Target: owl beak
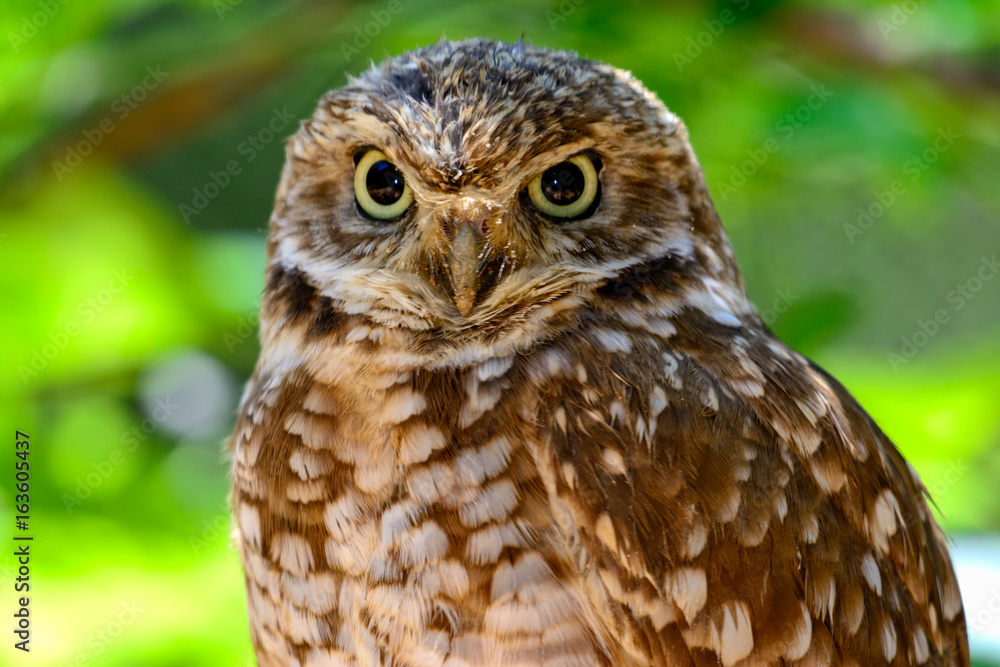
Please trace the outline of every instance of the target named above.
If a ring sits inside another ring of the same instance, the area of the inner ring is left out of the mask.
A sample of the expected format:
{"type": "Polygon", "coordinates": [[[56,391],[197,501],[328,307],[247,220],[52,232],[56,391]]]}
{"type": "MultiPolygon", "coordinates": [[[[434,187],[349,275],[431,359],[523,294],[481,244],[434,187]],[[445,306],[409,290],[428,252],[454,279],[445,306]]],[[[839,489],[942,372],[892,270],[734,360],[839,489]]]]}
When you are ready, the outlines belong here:
{"type": "Polygon", "coordinates": [[[479,272],[478,267],[483,238],[474,224],[460,224],[452,242],[450,262],[450,270],[454,296],[454,303],[463,317],[468,316],[474,306],[479,287],[479,272]]]}

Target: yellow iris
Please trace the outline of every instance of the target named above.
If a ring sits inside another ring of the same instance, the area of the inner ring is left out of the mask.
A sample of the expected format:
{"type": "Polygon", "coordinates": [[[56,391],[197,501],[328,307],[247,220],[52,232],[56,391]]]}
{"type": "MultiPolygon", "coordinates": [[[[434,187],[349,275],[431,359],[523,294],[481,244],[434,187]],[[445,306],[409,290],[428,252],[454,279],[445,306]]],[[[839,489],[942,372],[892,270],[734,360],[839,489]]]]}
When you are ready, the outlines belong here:
{"type": "Polygon", "coordinates": [[[365,153],[357,165],[354,180],[355,195],[358,203],[364,212],[373,218],[387,220],[399,217],[406,211],[413,199],[413,194],[398,168],[390,162],[385,154],[378,150],[372,149],[365,153]]]}
{"type": "Polygon", "coordinates": [[[592,205],[596,195],[598,186],[598,176],[592,160],[584,155],[577,155],[564,162],[538,174],[529,182],[528,193],[533,204],[542,212],[550,216],[561,218],[574,218],[584,213],[592,205]],[[583,174],[583,187],[579,196],[566,204],[560,204],[549,198],[543,190],[543,177],[551,171],[560,169],[561,165],[568,163],[573,165],[583,174]]]}

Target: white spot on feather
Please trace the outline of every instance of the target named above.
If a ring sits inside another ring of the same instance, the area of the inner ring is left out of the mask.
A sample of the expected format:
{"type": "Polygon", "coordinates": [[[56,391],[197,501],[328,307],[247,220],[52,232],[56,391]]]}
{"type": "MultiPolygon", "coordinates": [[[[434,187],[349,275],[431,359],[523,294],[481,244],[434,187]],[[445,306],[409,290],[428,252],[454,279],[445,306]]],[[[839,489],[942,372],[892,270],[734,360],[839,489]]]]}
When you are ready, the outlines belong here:
{"type": "Polygon", "coordinates": [[[572,464],[568,462],[565,462],[562,467],[563,476],[568,486],[573,490],[576,486],[576,472],[572,464]]]}
{"type": "Polygon", "coordinates": [[[330,468],[329,464],[318,456],[315,452],[307,449],[297,448],[290,457],[289,461],[289,465],[294,472],[303,480],[308,480],[317,478],[329,472],[330,468]]]}
{"type": "Polygon", "coordinates": [[[597,519],[595,526],[596,536],[613,552],[617,552],[617,542],[613,523],[610,517],[607,513],[602,513],[597,519]]]}
{"type": "Polygon", "coordinates": [[[486,360],[479,365],[476,370],[476,377],[482,382],[501,376],[507,372],[513,363],[513,356],[506,356],[504,357],[495,357],[486,360]]]}
{"type": "Polygon", "coordinates": [[[713,387],[707,387],[702,397],[706,405],[711,411],[716,412],[719,410],[719,401],[717,393],[713,387]]]}
{"type": "Polygon", "coordinates": [[[497,436],[478,449],[479,458],[481,467],[486,478],[490,478],[494,477],[506,469],[510,461],[511,443],[509,439],[503,436],[497,436]]]}
{"type": "Polygon", "coordinates": [[[816,460],[812,460],[810,466],[814,479],[820,487],[825,493],[832,494],[839,492],[846,485],[847,478],[841,466],[835,462],[828,462],[816,460]]]}
{"type": "Polygon", "coordinates": [[[497,383],[481,385],[473,379],[468,389],[468,399],[463,406],[459,419],[459,427],[466,428],[495,406],[501,397],[503,388],[497,383]]]}
{"type": "Polygon", "coordinates": [[[568,374],[571,367],[571,361],[567,354],[561,349],[557,347],[553,347],[538,354],[529,366],[528,370],[533,382],[537,385],[543,384],[552,378],[568,374]]]}
{"type": "Polygon", "coordinates": [[[668,574],[664,583],[664,590],[681,610],[688,624],[692,624],[695,618],[704,606],[707,599],[707,580],[705,571],[700,568],[682,568],[668,574]]]}
{"type": "Polygon", "coordinates": [[[353,531],[353,527],[360,515],[360,508],[352,494],[345,494],[333,502],[327,504],[324,513],[324,522],[330,535],[336,540],[343,540],[353,531]]]}
{"type": "Polygon", "coordinates": [[[282,589],[292,602],[301,607],[305,607],[314,614],[323,614],[327,613],[335,608],[338,589],[338,582],[330,573],[322,572],[318,573],[311,573],[305,577],[300,577],[287,573],[282,573],[280,580],[282,589]]]}
{"type": "Polygon", "coordinates": [[[836,582],[834,576],[830,574],[817,574],[813,577],[812,584],[812,589],[810,592],[810,605],[814,614],[820,619],[825,618],[832,621],[833,613],[836,603],[836,582]]]}
{"type": "Polygon", "coordinates": [[[764,386],[758,381],[751,379],[744,379],[734,379],[729,381],[729,385],[737,392],[745,396],[754,397],[760,397],[764,395],[764,386]]]}
{"type": "Polygon", "coordinates": [[[394,545],[405,532],[411,529],[414,521],[420,514],[417,508],[409,502],[400,502],[388,508],[381,517],[381,538],[383,543],[388,546],[394,545]]]}
{"type": "Polygon", "coordinates": [[[556,409],[554,417],[557,424],[562,432],[566,434],[567,428],[567,418],[565,408],[561,406],[556,409]]]}
{"type": "Polygon", "coordinates": [[[649,405],[651,418],[654,419],[660,415],[666,407],[668,402],[663,388],[658,385],[654,385],[649,396],[649,405]]]}
{"type": "Polygon", "coordinates": [[[503,549],[507,547],[527,547],[529,530],[516,521],[502,524],[492,524],[488,525],[469,536],[466,545],[466,557],[475,564],[495,563],[503,549]]]}
{"type": "Polygon", "coordinates": [[[429,520],[417,528],[409,532],[403,537],[400,547],[400,554],[404,562],[412,566],[418,566],[437,561],[444,557],[449,547],[448,537],[435,521],[429,520]]]}
{"type": "Polygon", "coordinates": [[[687,557],[692,559],[699,555],[706,545],[707,541],[707,530],[704,524],[699,519],[693,523],[690,529],[686,546],[687,557]]]}
{"type": "Polygon", "coordinates": [[[286,488],[286,495],[292,502],[301,503],[310,503],[322,500],[326,497],[327,491],[326,484],[319,480],[311,480],[305,481],[295,480],[291,480],[286,488]]]}
{"type": "Polygon", "coordinates": [[[948,578],[943,583],[943,611],[945,619],[952,622],[962,610],[962,604],[960,595],[956,583],[953,578],[948,578]]]}
{"type": "Polygon", "coordinates": [[[739,490],[735,485],[728,488],[728,495],[715,509],[717,519],[722,523],[727,523],[733,520],[737,515],[741,502],[741,494],[739,490]]]}
{"type": "Polygon", "coordinates": [[[817,541],[819,534],[819,523],[816,515],[811,513],[803,517],[802,521],[801,534],[802,540],[808,544],[813,544],[817,541]]]}
{"type": "Polygon", "coordinates": [[[897,518],[901,514],[898,502],[891,490],[886,489],[879,496],[875,504],[872,517],[869,524],[873,542],[882,554],[888,553],[888,539],[896,533],[898,527],[897,518]]]}
{"type": "Polygon", "coordinates": [[[313,554],[310,544],[301,536],[285,532],[274,537],[271,548],[272,558],[278,561],[282,569],[300,575],[305,575],[314,565],[313,554]]]}
{"type": "Polygon", "coordinates": [[[737,317],[727,310],[713,310],[710,314],[711,318],[717,322],[724,325],[736,328],[742,327],[742,322],[737,317]]]}
{"type": "Polygon", "coordinates": [[[682,389],[682,381],[679,372],[679,362],[672,354],[665,352],[661,354],[664,362],[664,371],[667,381],[676,389],[682,389]]]}
{"type": "Polygon", "coordinates": [[[411,388],[403,387],[391,393],[382,404],[380,411],[383,422],[391,424],[401,423],[412,416],[423,412],[426,408],[426,400],[423,394],[415,391],[411,388]]]}
{"type": "Polygon", "coordinates": [[[799,601],[801,616],[795,627],[794,633],[788,641],[785,654],[785,658],[789,660],[797,660],[802,658],[808,652],[812,639],[812,619],[806,606],[803,602],[799,601]]]}
{"type": "Polygon", "coordinates": [[[749,609],[744,602],[735,602],[725,607],[721,637],[721,649],[719,653],[724,667],[730,667],[749,655],[753,651],[754,642],[749,609]]]}
{"type": "Polygon", "coordinates": [[[627,471],[625,461],[621,453],[616,450],[607,447],[603,449],[602,459],[606,467],[615,474],[620,475],[626,475],[627,471]]]}
{"type": "Polygon", "coordinates": [[[244,503],[240,503],[238,513],[238,523],[243,539],[247,541],[257,549],[261,549],[261,531],[259,514],[255,506],[244,503]]]}
{"type": "Polygon", "coordinates": [[[868,553],[863,557],[861,565],[862,573],[870,588],[880,596],[882,593],[882,585],[881,574],[877,564],[872,554],[868,553]]]}
{"type": "Polygon", "coordinates": [[[624,405],[618,400],[613,400],[609,407],[609,420],[612,425],[624,423],[626,419],[626,413],[624,405]]]}
{"type": "Polygon", "coordinates": [[[927,638],[922,628],[917,627],[913,635],[914,653],[917,664],[924,664],[929,658],[929,647],[927,638]]]}
{"type": "Polygon", "coordinates": [[[425,594],[432,595],[443,594],[458,600],[468,592],[469,586],[468,571],[458,560],[450,559],[439,563],[425,567],[418,575],[417,582],[425,594]]]}
{"type": "Polygon", "coordinates": [[[652,435],[652,433],[647,426],[646,420],[640,415],[637,415],[635,423],[635,431],[637,439],[648,443],[652,435]]]}
{"type": "Polygon", "coordinates": [[[896,655],[897,647],[897,638],[896,631],[890,619],[887,618],[883,620],[882,629],[882,644],[884,656],[887,662],[891,663],[896,655]]]}
{"type": "Polygon", "coordinates": [[[818,432],[808,427],[803,429],[795,428],[791,432],[791,438],[799,448],[805,455],[810,456],[817,450],[822,441],[818,432]]]}
{"type": "Polygon", "coordinates": [[[775,507],[775,512],[779,519],[779,521],[783,521],[788,511],[788,506],[787,499],[783,492],[778,491],[779,495],[774,499],[775,507]]]}
{"type": "Polygon", "coordinates": [[[442,448],[447,444],[444,434],[437,427],[422,423],[407,429],[401,438],[399,450],[399,462],[404,465],[425,462],[432,452],[442,448]]]}
{"type": "Polygon", "coordinates": [[[407,490],[415,501],[426,504],[433,503],[451,491],[454,481],[454,472],[448,467],[438,462],[412,471],[407,480],[407,490]]]}
{"type": "Polygon", "coordinates": [[[644,328],[656,335],[664,339],[669,338],[676,334],[676,327],[669,319],[663,318],[652,318],[644,323],[644,328]]]}
{"type": "Polygon", "coordinates": [[[856,634],[860,627],[863,620],[865,611],[863,595],[859,589],[856,589],[843,597],[843,601],[841,605],[841,620],[850,635],[856,634]]]}
{"type": "Polygon", "coordinates": [[[593,334],[599,345],[609,352],[614,353],[620,352],[625,353],[631,352],[632,348],[631,341],[627,334],[610,329],[603,328],[593,329],[593,334]]]}
{"type": "Polygon", "coordinates": [[[372,465],[356,466],[354,473],[354,481],[358,488],[367,493],[374,493],[382,489],[391,483],[395,472],[394,461],[390,460],[381,461],[372,465]]]}
{"type": "Polygon", "coordinates": [[[367,339],[371,331],[370,327],[363,325],[351,329],[345,337],[345,341],[348,343],[355,343],[367,339]]]}
{"type": "Polygon", "coordinates": [[[468,527],[475,527],[487,522],[506,518],[517,505],[518,501],[518,493],[510,479],[501,479],[491,484],[480,492],[475,498],[460,509],[460,518],[463,524],[468,527]]]}

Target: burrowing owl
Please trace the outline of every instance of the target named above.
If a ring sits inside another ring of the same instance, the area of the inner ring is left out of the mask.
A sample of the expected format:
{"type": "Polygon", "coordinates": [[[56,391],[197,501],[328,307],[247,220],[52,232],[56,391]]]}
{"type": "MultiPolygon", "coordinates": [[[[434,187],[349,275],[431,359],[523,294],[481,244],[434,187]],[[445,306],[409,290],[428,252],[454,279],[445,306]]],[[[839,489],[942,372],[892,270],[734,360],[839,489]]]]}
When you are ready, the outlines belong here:
{"type": "Polygon", "coordinates": [[[388,60],[327,96],[290,142],[271,223],[258,365],[243,398],[232,446],[233,507],[248,593],[252,639],[261,665],[588,665],[969,665],[963,610],[943,536],[927,507],[923,485],[886,436],[836,380],[774,338],[747,299],[731,249],[680,120],[628,73],[578,57],[522,45],[474,40],[440,44],[388,60]]]}

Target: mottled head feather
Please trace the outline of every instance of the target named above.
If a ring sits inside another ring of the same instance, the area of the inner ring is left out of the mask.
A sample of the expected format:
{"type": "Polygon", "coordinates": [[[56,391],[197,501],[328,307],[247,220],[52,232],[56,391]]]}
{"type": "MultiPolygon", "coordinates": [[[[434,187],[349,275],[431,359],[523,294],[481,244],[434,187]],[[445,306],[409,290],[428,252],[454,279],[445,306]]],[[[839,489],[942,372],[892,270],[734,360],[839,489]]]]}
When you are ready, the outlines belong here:
{"type": "Polygon", "coordinates": [[[272,223],[269,272],[300,275],[335,311],[351,306],[380,325],[430,333],[438,341],[524,340],[544,305],[572,294],[575,307],[593,304],[594,290],[619,283],[618,295],[632,295],[636,277],[655,268],[659,275],[684,281],[710,279],[729,313],[750,313],[729,245],[712,205],[682,122],[629,73],[567,53],[478,39],[455,43],[443,42],[382,62],[322,99],[315,114],[288,143],[288,157],[272,223]],[[525,204],[521,194],[534,175],[582,151],[600,160],[600,203],[590,218],[558,226],[525,204]],[[403,172],[415,193],[413,212],[390,224],[372,222],[357,211],[353,190],[354,155],[368,147],[381,149],[403,172]],[[483,216],[487,238],[481,260],[484,285],[474,309],[464,318],[449,298],[450,279],[446,260],[455,221],[470,215],[483,216]]]}

